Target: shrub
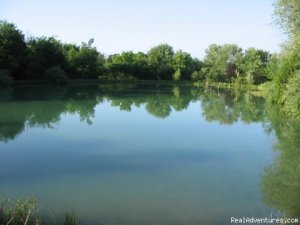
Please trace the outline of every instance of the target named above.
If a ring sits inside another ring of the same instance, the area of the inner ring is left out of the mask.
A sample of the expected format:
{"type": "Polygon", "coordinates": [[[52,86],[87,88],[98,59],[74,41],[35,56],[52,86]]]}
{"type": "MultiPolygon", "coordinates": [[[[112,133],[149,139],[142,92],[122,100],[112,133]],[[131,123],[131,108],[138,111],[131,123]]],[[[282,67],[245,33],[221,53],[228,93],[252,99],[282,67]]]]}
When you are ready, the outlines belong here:
{"type": "Polygon", "coordinates": [[[62,84],[67,83],[68,79],[65,73],[59,66],[54,66],[56,67],[51,67],[47,70],[46,70],[44,78],[47,83],[52,84],[62,84]]]}
{"type": "Polygon", "coordinates": [[[284,104],[284,108],[285,112],[291,116],[298,118],[300,118],[300,71],[297,71],[294,76],[290,79],[289,80],[286,86],[286,88],[283,95],[284,104]]]}
{"type": "Polygon", "coordinates": [[[198,72],[196,71],[194,71],[191,76],[191,80],[193,81],[197,81],[200,80],[200,77],[198,72]]]}
{"type": "Polygon", "coordinates": [[[173,79],[176,81],[180,80],[181,78],[181,73],[180,68],[178,71],[177,69],[173,75],[173,79]]]}

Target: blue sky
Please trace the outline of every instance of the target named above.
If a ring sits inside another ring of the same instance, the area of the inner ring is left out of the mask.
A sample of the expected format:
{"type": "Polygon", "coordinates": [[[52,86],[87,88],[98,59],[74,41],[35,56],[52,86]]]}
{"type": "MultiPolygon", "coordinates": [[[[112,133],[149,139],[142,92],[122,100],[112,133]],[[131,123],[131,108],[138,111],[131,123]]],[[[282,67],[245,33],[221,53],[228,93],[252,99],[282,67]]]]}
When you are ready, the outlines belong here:
{"type": "Polygon", "coordinates": [[[0,19],[15,23],[26,35],[43,36],[55,36],[62,41],[80,44],[83,40],[87,42],[89,38],[94,38],[97,49],[106,54],[110,54],[128,50],[147,52],[152,47],[160,43],[167,43],[173,46],[175,50],[181,49],[190,53],[195,57],[203,58],[206,48],[212,43],[235,43],[244,48],[253,47],[265,49],[274,52],[279,51],[280,45],[284,39],[284,35],[274,23],[272,18],[273,8],[273,0],[152,0],[65,0],[29,0],[25,1],[17,0],[0,0],[0,19]]]}

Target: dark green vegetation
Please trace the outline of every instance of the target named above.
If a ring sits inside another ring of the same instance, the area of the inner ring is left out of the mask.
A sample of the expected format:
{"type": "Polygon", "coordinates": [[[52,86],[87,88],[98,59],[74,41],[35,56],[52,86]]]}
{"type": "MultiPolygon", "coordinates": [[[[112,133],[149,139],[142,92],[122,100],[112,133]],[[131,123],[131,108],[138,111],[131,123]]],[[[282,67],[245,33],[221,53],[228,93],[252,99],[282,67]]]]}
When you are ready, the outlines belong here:
{"type": "Polygon", "coordinates": [[[252,84],[259,84],[271,79],[268,73],[271,61],[271,54],[265,51],[251,48],[244,51],[238,46],[231,44],[219,45],[213,44],[206,51],[206,55],[203,61],[194,58],[189,54],[180,50],[175,52],[172,47],[166,44],[161,44],[150,49],[147,54],[140,52],[136,53],[129,51],[104,57],[93,45],[93,39],[89,39],[88,43],[83,43],[79,46],[72,44],[63,43],[53,37],[29,38],[25,39],[24,34],[13,24],[6,22],[0,22],[0,52],[1,84],[10,83],[11,80],[38,80],[53,84],[63,83],[70,79],[92,79],[113,80],[173,80],[177,81],[182,80],[222,82],[234,82],[252,84]]]}
{"type": "Polygon", "coordinates": [[[52,37],[49,38],[45,37],[35,38],[31,37],[26,40],[22,32],[13,24],[5,22],[1,22],[0,25],[0,80],[0,84],[4,84],[11,80],[38,80],[50,83],[64,83],[68,79],[78,78],[85,79],[90,79],[97,78],[103,66],[103,57],[92,45],[93,41],[92,39],[87,43],[82,43],[81,47],[71,44],[64,44],[52,37]]]}
{"type": "Polygon", "coordinates": [[[33,198],[28,198],[22,199],[13,202],[8,199],[4,200],[0,205],[0,224],[3,225],[42,225],[40,224],[46,225],[55,224],[55,225],[59,224],[64,225],[73,225],[77,224],[74,213],[67,212],[61,216],[56,216],[54,220],[48,216],[42,215],[38,202],[33,198]]]}
{"type": "Polygon", "coordinates": [[[271,100],[284,105],[283,110],[290,116],[300,118],[300,44],[300,2],[296,0],[278,0],[275,5],[275,14],[278,24],[281,26],[288,36],[288,40],[283,44],[282,51],[278,56],[273,56],[271,70],[270,74],[271,74],[272,83],[269,84],[267,89],[271,100]]]}

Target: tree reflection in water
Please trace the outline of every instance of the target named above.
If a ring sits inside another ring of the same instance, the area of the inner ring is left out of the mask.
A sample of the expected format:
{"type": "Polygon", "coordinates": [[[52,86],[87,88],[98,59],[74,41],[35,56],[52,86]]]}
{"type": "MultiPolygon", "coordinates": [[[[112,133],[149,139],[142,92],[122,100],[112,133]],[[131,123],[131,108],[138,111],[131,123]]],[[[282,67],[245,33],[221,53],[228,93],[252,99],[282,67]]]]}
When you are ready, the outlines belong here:
{"type": "Polygon", "coordinates": [[[80,115],[80,120],[92,124],[96,106],[107,101],[113,106],[125,111],[131,111],[133,107],[139,107],[144,106],[147,112],[152,116],[163,119],[169,117],[172,111],[181,111],[187,109],[190,103],[199,101],[202,111],[203,117],[209,122],[215,121],[221,124],[229,125],[239,121],[246,123],[258,122],[263,123],[267,133],[273,132],[276,136],[278,143],[273,147],[277,154],[275,160],[265,171],[262,176],[262,189],[265,203],[277,209],[286,217],[299,217],[300,213],[300,123],[282,114],[278,107],[270,104],[262,97],[253,95],[250,91],[207,89],[196,88],[188,84],[161,83],[155,82],[151,83],[135,82],[131,83],[113,83],[86,85],[74,85],[54,87],[36,86],[26,86],[4,89],[0,90],[0,141],[7,142],[14,139],[26,129],[34,127],[53,127],[60,122],[61,116],[67,113],[80,115]]]}

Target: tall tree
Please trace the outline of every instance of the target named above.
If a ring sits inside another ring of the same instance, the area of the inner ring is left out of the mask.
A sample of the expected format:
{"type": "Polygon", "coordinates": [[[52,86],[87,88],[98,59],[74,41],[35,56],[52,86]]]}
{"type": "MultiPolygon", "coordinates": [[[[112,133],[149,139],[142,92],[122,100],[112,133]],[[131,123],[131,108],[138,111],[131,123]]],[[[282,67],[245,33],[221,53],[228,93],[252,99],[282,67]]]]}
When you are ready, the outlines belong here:
{"type": "Polygon", "coordinates": [[[66,64],[66,60],[63,51],[61,42],[53,37],[42,37],[38,38],[31,38],[28,42],[27,46],[28,50],[28,65],[27,78],[34,79],[43,79],[46,71],[51,67],[60,66],[64,68],[66,64]]]}
{"type": "Polygon", "coordinates": [[[221,45],[213,44],[206,50],[206,55],[204,59],[204,66],[203,71],[209,79],[214,81],[221,82],[231,82],[237,75],[240,71],[243,57],[243,53],[241,48],[236,45],[230,44],[221,45]]]}
{"type": "Polygon", "coordinates": [[[91,79],[98,78],[103,68],[104,56],[97,51],[96,47],[92,47],[94,41],[95,40],[91,39],[87,43],[83,42],[80,47],[74,46],[66,46],[66,55],[69,66],[73,72],[73,73],[75,73],[70,75],[74,78],[91,79]]]}
{"type": "Polygon", "coordinates": [[[174,72],[174,70],[172,67],[172,62],[174,54],[174,50],[173,49],[170,45],[166,44],[161,44],[159,45],[154,47],[149,50],[148,55],[148,59],[149,65],[157,77],[157,78],[161,79],[165,79],[167,80],[172,79],[172,76],[174,72]]]}
{"type": "Polygon", "coordinates": [[[270,61],[271,55],[269,52],[263,50],[252,48],[250,48],[245,51],[243,63],[242,67],[246,77],[246,79],[248,83],[252,83],[259,84],[267,81],[268,79],[267,69],[270,61]]]}
{"type": "Polygon", "coordinates": [[[4,21],[0,21],[0,69],[8,70],[11,75],[16,79],[23,79],[24,72],[22,71],[22,67],[24,66],[26,58],[26,45],[23,33],[19,30],[18,30],[14,24],[4,21]]]}
{"type": "Polygon", "coordinates": [[[172,65],[174,69],[177,73],[180,72],[180,79],[189,79],[190,81],[192,73],[196,70],[196,66],[194,61],[190,54],[187,53],[180,50],[174,54],[173,59],[172,65]]]}
{"type": "MultiPolygon", "coordinates": [[[[292,82],[300,79],[299,77],[300,63],[300,4],[299,0],[277,0],[275,4],[275,13],[276,19],[279,24],[284,30],[288,35],[288,39],[283,46],[282,51],[279,57],[279,65],[274,73],[272,86],[270,88],[273,94],[271,96],[273,101],[284,103],[288,102],[290,99],[283,97],[289,95],[299,95],[299,92],[295,89],[293,85],[288,85],[292,82]]],[[[297,110],[300,108],[300,100],[292,103],[297,110]]],[[[288,104],[290,108],[291,104],[288,104]]]]}
{"type": "Polygon", "coordinates": [[[294,34],[299,34],[300,30],[300,1],[296,0],[277,0],[275,4],[275,12],[276,20],[281,27],[289,34],[296,35],[294,34]]]}

